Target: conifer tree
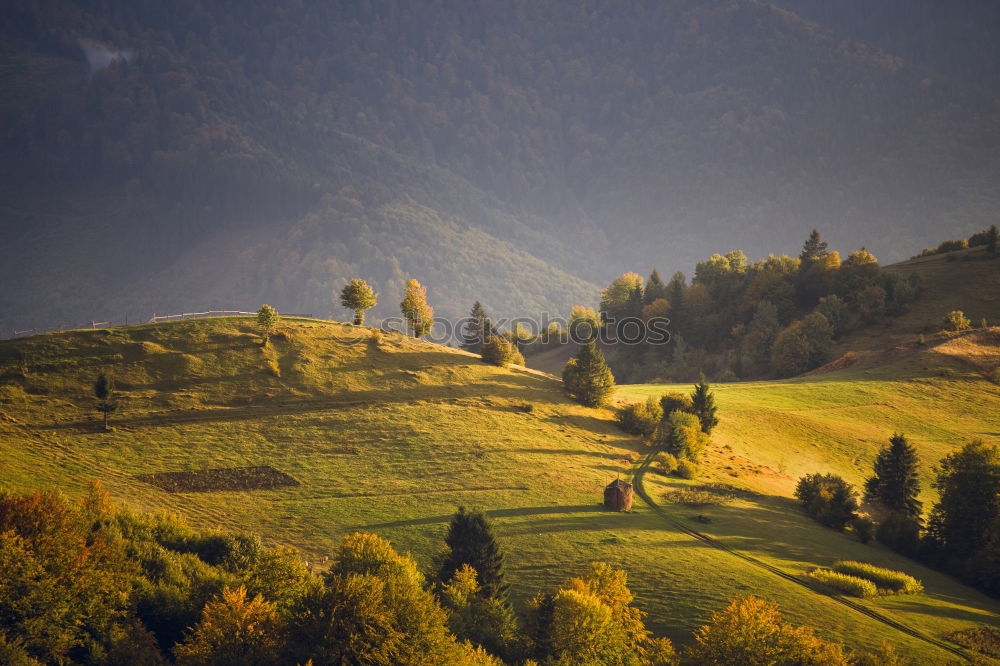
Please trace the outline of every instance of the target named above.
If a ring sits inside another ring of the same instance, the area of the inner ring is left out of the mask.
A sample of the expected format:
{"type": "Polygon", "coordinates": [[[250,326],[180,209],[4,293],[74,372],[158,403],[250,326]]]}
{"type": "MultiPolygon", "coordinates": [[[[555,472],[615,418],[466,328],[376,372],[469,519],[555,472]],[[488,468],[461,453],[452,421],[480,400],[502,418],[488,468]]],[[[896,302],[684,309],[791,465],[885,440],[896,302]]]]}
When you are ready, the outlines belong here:
{"type": "Polygon", "coordinates": [[[105,430],[109,430],[109,415],[118,410],[118,405],[115,395],[115,385],[113,377],[102,371],[98,376],[93,386],[94,394],[98,401],[97,406],[97,410],[103,413],[105,430]]]}
{"type": "Polygon", "coordinates": [[[476,510],[468,511],[462,505],[453,516],[445,539],[448,549],[438,575],[438,580],[447,584],[464,565],[469,565],[477,572],[479,584],[479,594],[484,597],[506,600],[509,588],[505,581],[504,555],[494,534],[492,523],[485,514],[476,510]]]}
{"type": "Polygon", "coordinates": [[[404,298],[400,305],[402,313],[407,322],[414,337],[421,337],[429,333],[433,324],[434,311],[432,307],[427,304],[426,297],[426,289],[415,279],[410,278],[406,285],[404,298]]]}
{"type": "Polygon", "coordinates": [[[874,475],[865,481],[865,500],[880,504],[891,511],[913,518],[918,519],[921,513],[921,503],[917,498],[920,489],[918,475],[918,456],[915,448],[909,444],[904,435],[894,433],[889,441],[889,445],[878,454],[874,463],[874,475]]]}
{"type": "Polygon", "coordinates": [[[469,351],[478,352],[486,340],[495,334],[492,324],[482,304],[477,300],[474,304],[470,312],[469,320],[464,325],[462,347],[469,351]]]}
{"type": "Polygon", "coordinates": [[[1000,231],[995,223],[989,227],[987,233],[986,250],[989,255],[996,255],[998,252],[998,241],[1000,241],[1000,231]]]}
{"type": "Polygon", "coordinates": [[[354,279],[342,288],[340,299],[341,305],[350,310],[354,311],[355,315],[353,323],[358,326],[364,325],[366,311],[376,306],[378,294],[362,279],[354,279]]]}
{"type": "Polygon", "coordinates": [[[717,407],[715,404],[714,395],[711,391],[703,373],[699,382],[695,387],[691,395],[692,407],[693,413],[698,417],[702,430],[706,434],[710,434],[719,421],[716,415],[717,407]]]}
{"type": "Polygon", "coordinates": [[[667,287],[663,281],[656,268],[654,268],[651,273],[647,281],[643,298],[643,305],[648,305],[659,299],[669,300],[667,287]]]}
{"type": "Polygon", "coordinates": [[[613,392],[615,386],[614,377],[601,352],[596,346],[595,342],[591,340],[580,345],[577,355],[568,362],[563,371],[563,382],[569,393],[578,401],[585,405],[594,407],[602,405],[613,392]]]}
{"type": "Polygon", "coordinates": [[[817,229],[813,229],[809,237],[804,244],[803,249],[799,257],[802,262],[806,262],[813,261],[824,258],[828,253],[828,243],[822,240],[820,234],[817,229]]]}
{"type": "Polygon", "coordinates": [[[933,485],[939,492],[940,499],[933,509],[929,522],[928,530],[933,540],[942,546],[949,557],[961,559],[971,556],[986,545],[990,536],[990,530],[1000,512],[1000,448],[977,439],[945,457],[938,465],[936,478],[933,485]]]}

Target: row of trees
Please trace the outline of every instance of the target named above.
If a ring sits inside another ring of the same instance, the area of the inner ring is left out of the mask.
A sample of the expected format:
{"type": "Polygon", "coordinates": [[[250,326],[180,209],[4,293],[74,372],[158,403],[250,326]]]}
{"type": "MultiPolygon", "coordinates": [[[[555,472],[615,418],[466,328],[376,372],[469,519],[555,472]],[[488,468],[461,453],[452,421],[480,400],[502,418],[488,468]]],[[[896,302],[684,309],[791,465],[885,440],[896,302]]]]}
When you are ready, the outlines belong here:
{"type": "MultiPolygon", "coordinates": [[[[872,476],[865,481],[863,497],[877,523],[875,538],[897,551],[953,574],[995,596],[1000,596],[1000,448],[976,440],[944,457],[936,468],[932,485],[940,496],[925,522],[920,499],[919,458],[916,450],[902,434],[894,434],[875,459],[872,476]]],[[[796,493],[807,513],[826,525],[841,530],[866,519],[858,515],[858,494],[852,486],[838,476],[813,474],[800,479],[796,493]]]]}
{"type": "MultiPolygon", "coordinates": [[[[874,255],[863,247],[842,260],[838,252],[830,250],[816,229],[812,231],[798,258],[771,255],[757,262],[749,262],[741,250],[715,255],[697,265],[691,282],[679,271],[666,283],[655,268],[646,281],[636,273],[624,273],[601,292],[599,325],[617,342],[609,359],[617,373],[634,381],[695,376],[702,370],[725,377],[793,376],[828,362],[835,340],[854,327],[873,324],[902,313],[918,294],[921,286],[915,275],[907,278],[881,270],[874,255]],[[651,327],[653,322],[669,320],[670,344],[649,336],[636,342],[623,342],[636,325],[651,327]]],[[[591,320],[593,315],[584,308],[575,308],[570,317],[571,324],[591,320]]]]}
{"type": "MultiPolygon", "coordinates": [[[[264,547],[257,536],[194,532],[169,515],[149,516],[116,510],[106,493],[95,485],[77,505],[52,493],[0,494],[0,664],[179,664],[189,666],[300,664],[451,664],[498,666],[503,663],[568,664],[676,664],[678,657],[669,639],[654,637],[645,625],[645,613],[634,606],[625,571],[597,562],[553,591],[534,596],[519,616],[509,603],[502,548],[486,515],[460,508],[451,520],[435,576],[426,579],[411,556],[398,553],[387,540],[369,533],[344,536],[325,571],[318,575],[291,549],[264,547]]],[[[818,639],[809,628],[787,625],[774,605],[751,597],[735,601],[696,632],[687,654],[695,663],[850,663],[845,647],[818,639]]]]}
{"type": "Polygon", "coordinates": [[[922,257],[948,253],[973,247],[984,247],[987,257],[995,257],[1000,251],[1000,231],[995,223],[988,228],[974,234],[967,239],[951,240],[944,241],[935,248],[926,248],[917,256],[922,257]]]}

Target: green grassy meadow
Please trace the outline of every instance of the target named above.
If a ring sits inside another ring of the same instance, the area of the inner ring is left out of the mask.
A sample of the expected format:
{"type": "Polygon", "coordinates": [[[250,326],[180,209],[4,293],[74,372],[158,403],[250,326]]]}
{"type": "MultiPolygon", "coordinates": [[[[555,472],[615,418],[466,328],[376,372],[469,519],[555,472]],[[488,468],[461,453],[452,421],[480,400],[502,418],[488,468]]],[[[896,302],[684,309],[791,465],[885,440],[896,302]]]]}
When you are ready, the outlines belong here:
{"type": "MultiPolygon", "coordinates": [[[[414,554],[426,571],[432,570],[450,516],[458,505],[489,510],[504,544],[515,603],[552,588],[598,559],[628,570],[631,587],[652,628],[682,643],[696,626],[736,595],[755,594],[778,602],[790,620],[816,626],[822,634],[857,648],[875,648],[885,642],[924,662],[944,662],[956,656],[693,537],[672,521],[691,526],[804,581],[807,569],[850,558],[904,570],[925,582],[925,594],[858,602],[931,637],[979,624],[1000,626],[1000,603],[877,546],[817,526],[800,514],[788,496],[798,473],[835,470],[859,482],[875,451],[894,429],[905,431],[919,446],[927,465],[970,436],[996,437],[1000,390],[950,356],[926,360],[917,353],[898,366],[877,371],[854,369],[791,381],[716,385],[722,419],[701,480],[688,482],[645,473],[643,485],[664,514],[637,499],[632,513],[612,513],[601,509],[602,487],[617,476],[629,477],[649,451],[615,427],[611,410],[585,408],[569,401],[556,379],[533,370],[489,367],[470,354],[403,337],[329,322],[286,319],[268,346],[262,347],[249,318],[223,318],[105,330],[76,331],[0,342],[0,485],[15,492],[54,487],[72,496],[99,478],[120,501],[138,510],[177,512],[197,527],[260,532],[269,542],[293,545],[318,568],[342,535],[356,531],[376,532],[414,554]],[[268,465],[297,479],[300,485],[269,490],[169,493],[135,478],[140,474],[268,465]],[[693,510],[661,500],[664,491],[719,479],[761,494],[725,505],[693,510]],[[111,433],[102,432],[90,386],[100,369],[114,371],[123,405],[111,433]],[[921,363],[941,363],[950,376],[928,376],[921,363]],[[691,521],[693,512],[710,515],[708,525],[691,521]]],[[[636,399],[668,390],[662,386],[626,386],[619,390],[620,399],[636,399]]]]}

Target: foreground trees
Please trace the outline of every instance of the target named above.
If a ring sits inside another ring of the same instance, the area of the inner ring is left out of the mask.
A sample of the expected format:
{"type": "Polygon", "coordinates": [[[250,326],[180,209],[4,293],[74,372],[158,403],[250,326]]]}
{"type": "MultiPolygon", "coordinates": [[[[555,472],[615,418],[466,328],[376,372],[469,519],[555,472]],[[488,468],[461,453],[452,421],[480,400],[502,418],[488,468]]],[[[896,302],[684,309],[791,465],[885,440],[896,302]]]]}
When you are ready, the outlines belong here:
{"type": "Polygon", "coordinates": [[[847,666],[850,662],[841,645],[825,641],[815,636],[811,628],[792,625],[784,621],[776,604],[750,596],[733,601],[726,609],[712,613],[709,625],[702,626],[695,634],[696,645],[687,651],[694,663],[702,664],[764,666],[812,664],[828,666],[847,666]]]}
{"type": "Polygon", "coordinates": [[[448,548],[438,573],[438,580],[443,583],[448,582],[465,565],[469,565],[477,572],[478,586],[482,596],[506,600],[509,588],[504,579],[504,555],[496,539],[491,521],[484,513],[475,510],[469,511],[460,506],[450,522],[445,541],[448,548]]]}
{"type": "Polygon", "coordinates": [[[360,326],[364,325],[366,311],[376,306],[378,294],[362,279],[352,279],[341,291],[340,301],[342,306],[354,312],[354,325],[360,326]]]}

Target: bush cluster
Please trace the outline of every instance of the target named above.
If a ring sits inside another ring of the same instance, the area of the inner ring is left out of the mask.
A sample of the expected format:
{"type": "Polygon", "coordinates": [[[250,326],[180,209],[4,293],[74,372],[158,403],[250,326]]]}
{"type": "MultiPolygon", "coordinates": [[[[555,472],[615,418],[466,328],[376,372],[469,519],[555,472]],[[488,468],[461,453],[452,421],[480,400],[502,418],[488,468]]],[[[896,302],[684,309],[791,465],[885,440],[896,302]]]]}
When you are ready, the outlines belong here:
{"type": "Polygon", "coordinates": [[[617,411],[616,418],[621,428],[628,433],[638,435],[646,438],[650,437],[663,417],[664,413],[658,400],[651,396],[644,402],[631,403],[617,411]]]}
{"type": "Polygon", "coordinates": [[[849,595],[861,598],[871,598],[879,595],[875,584],[868,580],[859,577],[841,573],[827,569],[817,569],[808,573],[808,576],[815,580],[849,595]]]}
{"type": "Polygon", "coordinates": [[[835,572],[865,579],[873,583],[878,589],[880,594],[914,594],[923,591],[923,586],[917,579],[905,573],[872,565],[872,564],[854,561],[837,561],[832,568],[835,572]]]}
{"type": "Polygon", "coordinates": [[[501,367],[506,367],[512,364],[523,365],[525,362],[523,355],[519,352],[516,345],[504,336],[490,336],[482,346],[481,351],[482,359],[486,362],[501,367]]]}
{"type": "Polygon", "coordinates": [[[801,478],[796,488],[795,495],[808,515],[821,524],[842,531],[855,519],[858,506],[857,494],[853,487],[840,477],[832,474],[823,475],[815,473],[801,478]]]}

